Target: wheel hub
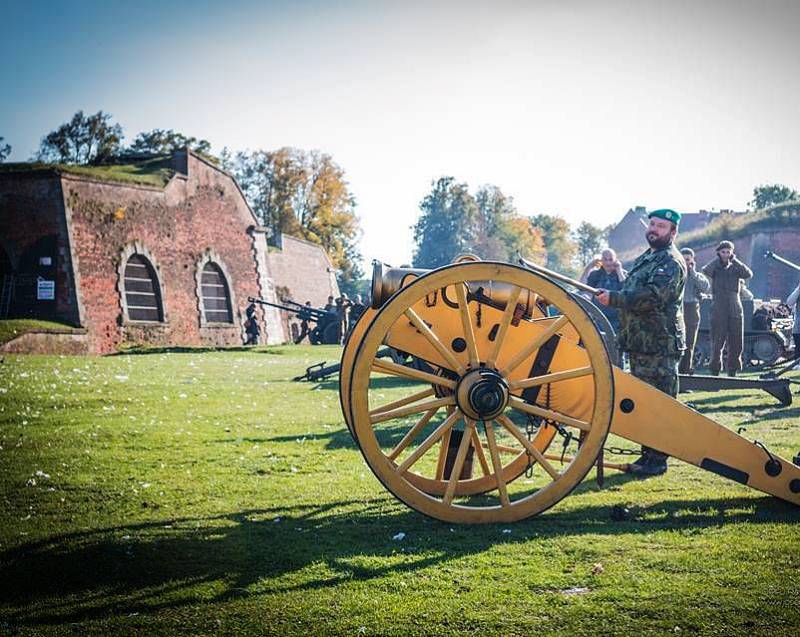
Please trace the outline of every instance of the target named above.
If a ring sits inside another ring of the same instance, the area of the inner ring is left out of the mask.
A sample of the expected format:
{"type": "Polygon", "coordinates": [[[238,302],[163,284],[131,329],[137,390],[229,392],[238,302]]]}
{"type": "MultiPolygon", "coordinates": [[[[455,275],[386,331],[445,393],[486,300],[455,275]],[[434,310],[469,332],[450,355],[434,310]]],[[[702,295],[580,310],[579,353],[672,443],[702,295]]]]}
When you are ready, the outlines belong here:
{"type": "Polygon", "coordinates": [[[459,407],[466,416],[474,420],[489,420],[501,414],[508,404],[508,386],[504,378],[496,371],[482,368],[468,372],[460,380],[456,390],[456,399],[459,407]]]}

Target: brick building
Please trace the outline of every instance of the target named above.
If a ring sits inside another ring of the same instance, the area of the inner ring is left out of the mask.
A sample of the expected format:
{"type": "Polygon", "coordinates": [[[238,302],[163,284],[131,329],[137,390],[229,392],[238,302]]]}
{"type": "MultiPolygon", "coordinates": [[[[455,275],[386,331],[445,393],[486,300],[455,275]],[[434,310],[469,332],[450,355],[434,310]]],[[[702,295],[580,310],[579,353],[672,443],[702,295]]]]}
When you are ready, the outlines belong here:
{"type": "MultiPolygon", "coordinates": [[[[0,318],[29,317],[53,320],[84,329],[87,352],[109,353],[126,344],[230,346],[243,344],[248,296],[276,300],[276,288],[298,286],[293,276],[281,278],[301,269],[309,280],[297,293],[314,299],[338,292],[326,254],[319,246],[308,245],[301,251],[268,248],[266,229],[261,227],[233,177],[191,151],[180,151],[168,158],[154,159],[124,168],[61,167],[28,165],[3,166],[0,179],[0,318]],[[306,268],[308,256],[317,267],[306,268]],[[277,268],[280,276],[274,279],[271,267],[277,268]]],[[[263,342],[280,343],[288,340],[287,328],[277,310],[258,311],[263,342]]],[[[283,243],[294,246],[294,239],[283,243]]]]}

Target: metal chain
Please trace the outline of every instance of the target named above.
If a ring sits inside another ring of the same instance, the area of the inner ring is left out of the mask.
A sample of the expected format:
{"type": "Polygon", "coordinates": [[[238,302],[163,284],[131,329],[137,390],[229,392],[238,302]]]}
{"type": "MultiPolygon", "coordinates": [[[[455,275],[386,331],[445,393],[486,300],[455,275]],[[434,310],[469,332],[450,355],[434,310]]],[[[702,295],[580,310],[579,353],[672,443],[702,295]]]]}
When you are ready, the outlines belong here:
{"type": "Polygon", "coordinates": [[[640,456],[644,453],[640,450],[628,449],[617,447],[603,447],[603,452],[615,455],[630,456],[640,456]]]}
{"type": "MultiPolygon", "coordinates": [[[[531,443],[535,434],[538,433],[539,424],[535,422],[533,417],[529,416],[526,423],[526,435],[529,442],[531,443]]],[[[533,457],[530,451],[526,447],[527,463],[525,472],[525,476],[528,480],[533,476],[533,457]]]]}

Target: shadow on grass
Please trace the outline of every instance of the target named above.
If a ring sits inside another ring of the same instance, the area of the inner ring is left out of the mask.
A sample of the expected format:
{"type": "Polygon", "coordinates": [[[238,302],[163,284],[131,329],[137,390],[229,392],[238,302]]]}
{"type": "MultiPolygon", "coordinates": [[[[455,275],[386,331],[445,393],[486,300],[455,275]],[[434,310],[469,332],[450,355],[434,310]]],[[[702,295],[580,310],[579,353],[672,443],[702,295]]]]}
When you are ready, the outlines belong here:
{"type": "Polygon", "coordinates": [[[627,521],[612,521],[610,505],[595,505],[569,510],[559,510],[515,524],[511,535],[502,533],[502,526],[456,527],[423,517],[390,499],[334,502],[321,506],[302,506],[255,509],[213,516],[142,523],[56,537],[3,552],[0,556],[0,582],[14,582],[4,593],[5,619],[15,626],[53,625],[134,613],[146,614],[202,602],[222,602],[231,599],[297,590],[305,592],[416,571],[487,551],[494,545],[590,534],[611,536],[716,527],[732,523],[800,522],[800,509],[767,497],[669,501],[634,509],[627,521]],[[400,529],[407,534],[402,544],[391,539],[400,529]]]}
{"type": "Polygon", "coordinates": [[[168,346],[164,347],[150,346],[138,346],[127,348],[108,355],[111,356],[142,355],[163,354],[198,353],[225,352],[242,352],[256,354],[279,355],[283,355],[291,352],[291,348],[287,346],[272,347],[264,346],[242,346],[235,346],[218,347],[210,346],[168,346]]]}

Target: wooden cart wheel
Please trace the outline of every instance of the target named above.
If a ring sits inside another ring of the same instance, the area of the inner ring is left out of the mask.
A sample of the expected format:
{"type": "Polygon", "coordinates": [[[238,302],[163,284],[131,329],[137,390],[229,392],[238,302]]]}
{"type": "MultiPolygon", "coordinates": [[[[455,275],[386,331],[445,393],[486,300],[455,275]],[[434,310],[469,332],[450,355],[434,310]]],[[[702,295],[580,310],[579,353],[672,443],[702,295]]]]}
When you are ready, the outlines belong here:
{"type": "Polygon", "coordinates": [[[613,409],[613,378],[607,349],[585,310],[560,286],[534,272],[508,264],[477,262],[451,265],[423,275],[395,293],[367,324],[359,341],[350,340],[352,367],[346,379],[348,423],[368,465],[390,492],[412,508],[437,519],[462,523],[515,521],[542,512],[566,496],[579,484],[594,464],[608,433],[613,409]],[[380,346],[391,346],[427,361],[443,371],[434,375],[375,358],[380,346]],[[580,448],[563,468],[557,468],[545,457],[557,431],[580,438],[580,448]],[[517,302],[524,295],[543,300],[557,315],[526,314],[517,302]],[[381,404],[375,387],[386,387],[390,377],[399,377],[401,397],[381,404]],[[527,417],[535,417],[540,425],[533,436],[525,435],[527,417]],[[466,476],[464,467],[469,454],[481,477],[466,476]],[[531,480],[514,480],[531,464],[537,472],[531,480]],[[448,454],[448,440],[461,437],[456,452],[448,454]]]}

